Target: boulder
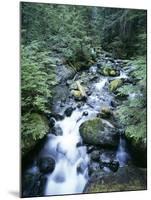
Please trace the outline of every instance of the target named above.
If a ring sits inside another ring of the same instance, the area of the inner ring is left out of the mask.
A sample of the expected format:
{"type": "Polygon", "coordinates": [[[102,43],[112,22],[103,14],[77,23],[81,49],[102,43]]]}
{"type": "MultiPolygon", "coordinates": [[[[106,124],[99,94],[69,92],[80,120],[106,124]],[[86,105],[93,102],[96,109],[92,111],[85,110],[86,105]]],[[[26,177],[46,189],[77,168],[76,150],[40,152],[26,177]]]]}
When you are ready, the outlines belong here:
{"type": "Polygon", "coordinates": [[[82,115],[83,116],[88,116],[89,112],[88,114],[88,111],[84,111],[82,115]]]}
{"type": "Polygon", "coordinates": [[[75,108],[69,107],[65,110],[64,114],[68,117],[70,117],[74,109],[75,108]]]}
{"type": "Polygon", "coordinates": [[[40,170],[40,172],[45,174],[48,173],[52,173],[55,167],[55,160],[51,157],[43,157],[39,159],[37,163],[38,166],[40,170]]]}
{"type": "Polygon", "coordinates": [[[77,167],[77,172],[79,175],[79,173],[83,174],[87,167],[87,164],[83,162],[79,163],[79,165],[77,167]]]}
{"type": "Polygon", "coordinates": [[[49,121],[49,125],[51,128],[54,127],[55,123],[55,120],[52,116],[49,121]]]}
{"type": "Polygon", "coordinates": [[[101,67],[100,73],[104,76],[110,76],[114,77],[119,75],[119,71],[113,68],[114,67],[107,66],[103,66],[105,67],[101,67]]]}
{"type": "Polygon", "coordinates": [[[94,162],[99,162],[100,160],[100,151],[96,150],[94,150],[90,155],[91,160],[96,161],[94,162]]]}
{"type": "Polygon", "coordinates": [[[84,142],[85,143],[89,145],[104,147],[113,147],[117,146],[117,141],[118,143],[116,131],[113,129],[109,127],[107,127],[103,124],[101,119],[99,118],[94,118],[94,119],[86,121],[87,122],[82,123],[79,129],[79,130],[84,142]]]}
{"type": "Polygon", "coordinates": [[[109,87],[109,88],[111,92],[115,92],[117,88],[120,88],[118,87],[122,86],[123,81],[121,80],[123,79],[116,79],[112,81],[111,80],[109,87]]]}
{"type": "Polygon", "coordinates": [[[44,195],[45,187],[47,181],[47,177],[44,175],[43,177],[40,173],[36,174],[31,173],[28,173],[24,174],[24,175],[22,179],[22,190],[21,194],[23,198],[28,197],[33,197],[42,196],[44,195]]]}
{"type": "Polygon", "coordinates": [[[147,179],[146,181],[147,176],[146,169],[144,169],[133,167],[123,167],[118,170],[119,171],[112,173],[114,172],[107,173],[103,175],[100,172],[100,175],[91,177],[84,190],[84,193],[88,193],[105,192],[125,191],[131,191],[142,190],[146,190],[147,188],[147,179]]]}
{"type": "Polygon", "coordinates": [[[100,114],[99,112],[99,117],[103,118],[107,119],[105,118],[110,118],[112,115],[113,114],[109,107],[102,107],[100,114]]]}
{"type": "Polygon", "coordinates": [[[60,126],[57,125],[53,127],[52,130],[52,134],[56,135],[57,136],[63,135],[63,131],[60,126]]]}

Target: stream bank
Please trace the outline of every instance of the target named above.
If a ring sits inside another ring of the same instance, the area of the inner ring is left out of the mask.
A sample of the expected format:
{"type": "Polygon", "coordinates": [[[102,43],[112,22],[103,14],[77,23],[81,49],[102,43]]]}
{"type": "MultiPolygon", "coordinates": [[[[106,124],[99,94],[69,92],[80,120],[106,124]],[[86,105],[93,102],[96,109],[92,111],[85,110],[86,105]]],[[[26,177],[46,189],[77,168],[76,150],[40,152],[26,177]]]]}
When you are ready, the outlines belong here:
{"type": "MultiPolygon", "coordinates": [[[[24,197],[29,196],[35,196],[65,194],[85,193],[130,190],[137,190],[146,189],[146,166],[145,155],[143,159],[144,165],[142,166],[135,157],[136,151],[140,141],[142,144],[142,150],[146,151],[145,136],[139,139],[135,146],[132,145],[135,138],[125,136],[125,128],[118,119],[117,108],[121,106],[127,99],[131,98],[132,93],[128,94],[123,94],[119,89],[125,85],[134,84],[138,83],[130,76],[132,65],[127,61],[116,59],[109,57],[101,53],[96,62],[89,69],[78,72],[76,75],[68,77],[61,82],[56,88],[52,104],[52,113],[49,117],[50,130],[48,135],[43,139],[42,144],[38,146],[32,158],[23,171],[23,184],[22,193],[24,197]],[[77,81],[79,83],[86,95],[83,95],[78,86],[77,81]],[[131,152],[132,148],[136,150],[131,152]]],[[[138,97],[135,93],[132,98],[138,97]]]]}

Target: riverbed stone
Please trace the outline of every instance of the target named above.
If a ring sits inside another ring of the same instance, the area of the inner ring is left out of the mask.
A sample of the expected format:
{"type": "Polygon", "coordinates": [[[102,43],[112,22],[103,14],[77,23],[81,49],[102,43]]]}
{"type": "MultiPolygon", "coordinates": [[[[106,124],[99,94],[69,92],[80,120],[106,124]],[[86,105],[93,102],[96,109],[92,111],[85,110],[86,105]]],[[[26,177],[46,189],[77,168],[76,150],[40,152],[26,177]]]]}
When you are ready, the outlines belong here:
{"type": "Polygon", "coordinates": [[[126,167],[128,166],[120,168],[119,169],[117,172],[112,172],[104,174],[105,175],[95,176],[91,177],[84,190],[84,193],[88,193],[105,192],[125,191],[146,190],[147,188],[147,183],[146,178],[147,176],[146,169],[142,169],[134,167],[126,167]]]}
{"type": "Polygon", "coordinates": [[[75,100],[79,100],[79,101],[87,99],[86,98],[86,97],[82,95],[80,91],[78,90],[71,90],[71,93],[75,99],[75,100]]]}
{"type": "Polygon", "coordinates": [[[105,65],[106,66],[102,66],[100,72],[102,75],[107,76],[114,76],[112,77],[117,76],[119,75],[119,71],[115,69],[111,66],[105,65]]]}
{"type": "Polygon", "coordinates": [[[34,197],[43,196],[44,194],[45,186],[47,181],[47,177],[44,175],[43,177],[40,173],[36,174],[31,173],[27,173],[25,174],[24,174],[22,182],[22,197],[34,197]]]}
{"type": "Polygon", "coordinates": [[[105,118],[110,118],[112,116],[112,112],[110,108],[106,106],[105,106],[101,108],[101,112],[99,113],[99,117],[103,118],[107,119],[105,118]]]}
{"type": "Polygon", "coordinates": [[[92,119],[85,122],[81,124],[79,130],[85,144],[103,147],[110,147],[117,146],[117,139],[116,137],[117,135],[115,130],[108,127],[107,127],[103,124],[101,119],[97,117],[97,118],[92,119]]]}
{"type": "Polygon", "coordinates": [[[123,83],[122,79],[116,79],[112,81],[111,80],[109,87],[109,88],[111,92],[115,92],[118,87],[119,89],[120,85],[121,87],[123,83]]]}
{"type": "Polygon", "coordinates": [[[99,162],[100,160],[100,151],[98,150],[94,150],[90,155],[91,160],[96,161],[94,162],[99,162]]]}
{"type": "Polygon", "coordinates": [[[55,160],[51,157],[43,157],[39,159],[37,163],[40,170],[40,172],[45,174],[48,173],[52,173],[55,167],[55,160]]]}
{"type": "Polygon", "coordinates": [[[69,107],[65,110],[64,114],[68,117],[70,117],[74,109],[73,107],[69,107]]]}

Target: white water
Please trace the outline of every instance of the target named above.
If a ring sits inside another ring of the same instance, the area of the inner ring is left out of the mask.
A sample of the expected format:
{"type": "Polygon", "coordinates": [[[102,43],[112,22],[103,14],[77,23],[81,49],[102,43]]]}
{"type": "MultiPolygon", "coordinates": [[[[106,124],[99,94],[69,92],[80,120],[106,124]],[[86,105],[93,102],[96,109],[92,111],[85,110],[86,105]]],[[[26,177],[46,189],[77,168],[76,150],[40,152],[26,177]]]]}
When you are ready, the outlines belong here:
{"type": "Polygon", "coordinates": [[[96,90],[97,90],[101,91],[107,82],[109,80],[106,78],[101,79],[103,78],[101,78],[99,82],[95,84],[95,86],[96,90]]]}
{"type": "MultiPolygon", "coordinates": [[[[48,179],[45,191],[45,195],[69,194],[82,193],[85,186],[88,180],[88,168],[89,158],[86,151],[86,147],[84,146],[77,147],[77,143],[81,142],[81,138],[79,132],[79,128],[82,123],[87,120],[95,117],[97,112],[95,107],[95,110],[91,108],[86,104],[80,109],[75,109],[70,117],[65,117],[64,120],[56,122],[56,126],[60,126],[63,131],[63,135],[59,136],[51,136],[46,148],[51,152],[54,151],[54,155],[56,160],[56,165],[54,170],[52,174],[48,175],[48,179]],[[82,172],[78,172],[77,168],[78,169],[81,164],[82,168],[82,172]],[[83,116],[84,111],[88,111],[88,116],[83,116]]],[[[99,96],[101,96],[101,92],[107,81],[107,78],[102,78],[98,83],[94,84],[94,88],[95,88],[94,92],[89,98],[99,103],[99,109],[100,105],[99,96]]]]}
{"type": "Polygon", "coordinates": [[[53,148],[57,150],[56,164],[55,169],[52,174],[48,176],[48,180],[45,192],[45,195],[63,194],[67,194],[80,193],[82,192],[86,183],[88,179],[88,164],[89,160],[88,156],[86,152],[86,147],[82,146],[77,148],[77,143],[82,141],[79,132],[79,127],[81,123],[87,119],[89,118],[87,117],[82,116],[83,110],[81,111],[77,109],[71,113],[73,114],[69,117],[65,117],[65,119],[56,123],[56,125],[61,127],[63,131],[63,135],[55,137],[53,141],[51,137],[51,139],[49,144],[49,148],[51,149],[53,144],[53,148]],[[80,165],[85,166],[81,174],[77,170],[77,169],[80,165]]]}
{"type": "Polygon", "coordinates": [[[127,164],[130,159],[130,156],[127,150],[125,138],[124,140],[121,135],[120,138],[118,149],[116,154],[116,158],[119,162],[121,168],[122,167],[127,164]]]}
{"type": "Polygon", "coordinates": [[[128,78],[127,74],[123,71],[121,69],[120,74],[117,78],[116,76],[116,79],[122,79],[120,78],[127,79],[128,78]]]}

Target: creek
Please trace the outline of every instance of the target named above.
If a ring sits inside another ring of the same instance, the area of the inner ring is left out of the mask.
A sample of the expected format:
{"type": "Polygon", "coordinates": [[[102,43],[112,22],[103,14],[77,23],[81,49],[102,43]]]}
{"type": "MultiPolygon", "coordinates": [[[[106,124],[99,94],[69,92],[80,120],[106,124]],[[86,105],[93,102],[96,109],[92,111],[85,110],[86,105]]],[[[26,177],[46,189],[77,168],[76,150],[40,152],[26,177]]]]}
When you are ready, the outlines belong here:
{"type": "MultiPolygon", "coordinates": [[[[73,96],[66,102],[64,107],[57,105],[60,110],[60,114],[64,114],[64,118],[62,120],[58,120],[54,119],[54,128],[58,128],[61,130],[61,134],[56,135],[49,133],[46,137],[44,143],[38,152],[33,159],[30,165],[26,167],[23,173],[24,178],[28,175],[34,175],[23,180],[23,196],[29,196],[52,195],[69,194],[82,193],[89,179],[89,175],[90,157],[88,153],[88,146],[84,144],[79,132],[79,128],[82,123],[88,120],[95,118],[99,113],[102,107],[109,107],[114,111],[113,101],[115,101],[114,96],[108,89],[110,80],[125,78],[126,80],[127,76],[124,70],[120,70],[119,76],[113,77],[98,75],[98,69],[97,64],[90,68],[84,78],[86,79],[89,75],[93,77],[92,81],[87,82],[90,93],[87,97],[86,101],[83,101],[79,107],[79,101],[76,101],[73,96]],[[55,160],[55,166],[51,173],[46,173],[40,172],[39,165],[37,164],[39,159],[44,158],[48,158],[50,157],[55,160]],[[74,108],[70,116],[66,116],[64,113],[67,108],[72,106],[74,108]],[[32,186],[29,187],[29,181],[32,181],[32,186]],[[34,178],[37,176],[38,178],[34,178]]],[[[117,148],[112,150],[115,155],[115,161],[119,163],[119,167],[124,167],[130,159],[130,155],[127,146],[126,141],[122,135],[119,135],[119,142],[117,148]]],[[[111,122],[106,119],[102,119],[103,123],[112,128],[115,126],[111,122]]],[[[103,169],[107,174],[111,169],[107,166],[104,166],[103,169]]],[[[104,160],[108,160],[108,157],[104,153],[104,160]]],[[[81,77],[77,76],[77,80],[81,77]]]]}

